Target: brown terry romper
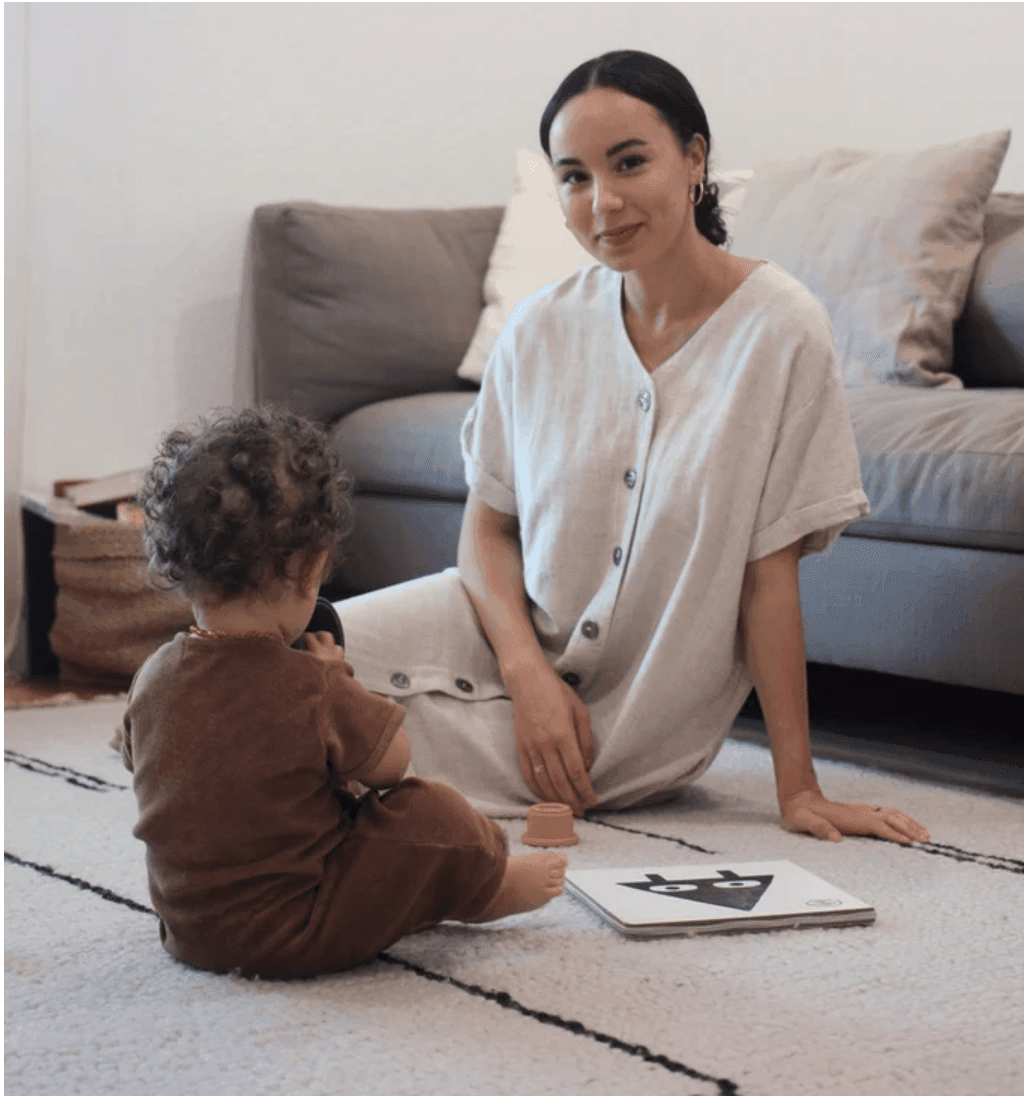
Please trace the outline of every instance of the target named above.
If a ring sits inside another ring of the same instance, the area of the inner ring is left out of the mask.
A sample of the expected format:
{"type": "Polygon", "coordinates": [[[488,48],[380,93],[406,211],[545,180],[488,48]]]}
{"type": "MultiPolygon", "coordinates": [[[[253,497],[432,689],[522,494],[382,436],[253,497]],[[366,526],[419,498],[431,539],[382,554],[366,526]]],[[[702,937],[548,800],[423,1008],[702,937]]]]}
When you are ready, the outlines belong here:
{"type": "Polygon", "coordinates": [[[497,893],[506,867],[507,845],[501,827],[474,810],[458,792],[442,783],[405,779],[382,796],[373,791],[358,799],[345,789],[347,778],[377,766],[402,723],[404,708],[361,687],[347,664],[323,662],[268,635],[209,638],[181,633],[147,660],[132,684],[124,724],[123,762],[133,774],[140,815],[133,834],[146,843],[150,894],[160,919],[160,937],[170,954],[195,967],[275,978],[306,977],[340,970],[368,960],[403,936],[445,920],[475,918],[497,893]]]}

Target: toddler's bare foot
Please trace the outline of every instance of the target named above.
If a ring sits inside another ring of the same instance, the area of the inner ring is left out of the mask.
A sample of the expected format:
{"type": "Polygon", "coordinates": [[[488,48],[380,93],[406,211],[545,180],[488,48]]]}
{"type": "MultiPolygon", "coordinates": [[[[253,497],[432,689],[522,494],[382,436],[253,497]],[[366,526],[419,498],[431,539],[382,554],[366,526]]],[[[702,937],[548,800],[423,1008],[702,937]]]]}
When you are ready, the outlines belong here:
{"type": "Polygon", "coordinates": [[[539,908],[563,892],[565,871],[569,860],[562,854],[546,851],[508,858],[505,873],[499,890],[487,908],[477,917],[466,921],[475,923],[490,921],[498,918],[539,908]]]}

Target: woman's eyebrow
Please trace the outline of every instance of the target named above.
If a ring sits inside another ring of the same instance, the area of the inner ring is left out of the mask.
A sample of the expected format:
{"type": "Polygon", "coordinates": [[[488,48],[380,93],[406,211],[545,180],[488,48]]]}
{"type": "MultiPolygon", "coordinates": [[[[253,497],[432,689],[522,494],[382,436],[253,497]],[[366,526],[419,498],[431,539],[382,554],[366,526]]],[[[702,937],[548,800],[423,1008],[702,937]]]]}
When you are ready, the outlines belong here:
{"type": "MultiPolygon", "coordinates": [[[[609,159],[625,148],[636,146],[645,146],[647,142],[638,138],[630,138],[615,144],[607,149],[604,156],[609,159]]],[[[576,158],[568,157],[563,157],[555,161],[554,167],[567,166],[577,166],[582,165],[582,161],[576,158]]]]}

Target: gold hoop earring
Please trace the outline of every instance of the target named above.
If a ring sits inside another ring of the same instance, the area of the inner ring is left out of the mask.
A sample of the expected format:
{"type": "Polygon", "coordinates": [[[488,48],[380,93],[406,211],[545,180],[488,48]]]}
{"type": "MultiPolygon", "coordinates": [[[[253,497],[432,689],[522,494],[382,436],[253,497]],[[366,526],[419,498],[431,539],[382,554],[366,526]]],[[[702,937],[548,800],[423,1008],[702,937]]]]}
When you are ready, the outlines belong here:
{"type": "Polygon", "coordinates": [[[701,180],[694,188],[694,196],[692,200],[694,207],[699,206],[703,199],[705,191],[703,180],[701,180]]]}

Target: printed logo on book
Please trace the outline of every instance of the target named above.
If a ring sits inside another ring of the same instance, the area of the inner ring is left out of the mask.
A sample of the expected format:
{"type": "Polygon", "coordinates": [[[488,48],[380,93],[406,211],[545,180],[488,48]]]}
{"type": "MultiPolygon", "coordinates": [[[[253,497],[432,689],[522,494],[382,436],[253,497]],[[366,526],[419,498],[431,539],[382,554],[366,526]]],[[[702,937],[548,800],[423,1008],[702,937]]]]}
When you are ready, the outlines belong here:
{"type": "Polygon", "coordinates": [[[656,873],[646,873],[646,881],[618,881],[618,885],[659,895],[693,901],[736,910],[752,911],[767,890],[774,878],[773,874],[741,876],[730,870],[719,870],[716,877],[678,879],[669,880],[656,873]]]}

